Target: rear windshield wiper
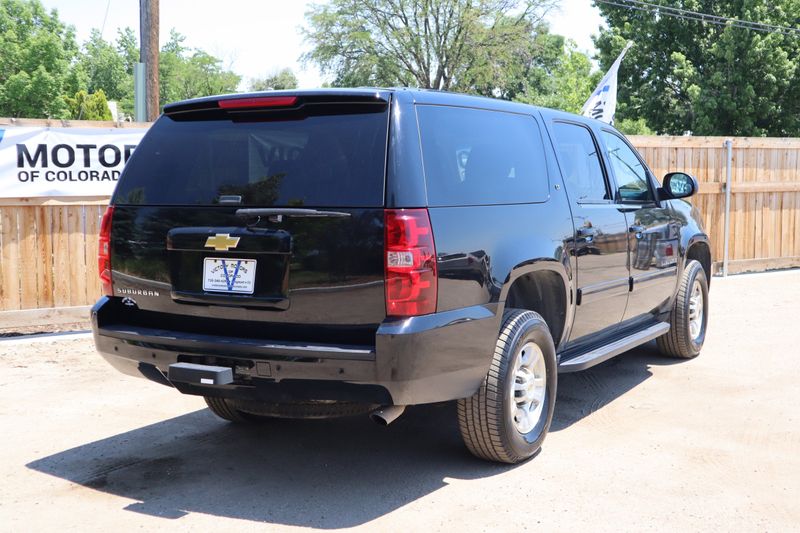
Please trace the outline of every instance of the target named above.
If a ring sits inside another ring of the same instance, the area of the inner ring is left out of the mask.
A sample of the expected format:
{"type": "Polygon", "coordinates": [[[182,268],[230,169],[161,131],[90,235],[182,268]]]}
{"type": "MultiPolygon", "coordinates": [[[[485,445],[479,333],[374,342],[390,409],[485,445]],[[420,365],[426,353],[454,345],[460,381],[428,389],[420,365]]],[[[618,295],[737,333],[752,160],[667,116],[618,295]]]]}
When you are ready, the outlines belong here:
{"type": "Polygon", "coordinates": [[[333,211],[299,208],[243,208],[237,210],[235,214],[240,217],[245,218],[272,217],[289,217],[333,218],[343,218],[350,217],[352,213],[333,211]]]}

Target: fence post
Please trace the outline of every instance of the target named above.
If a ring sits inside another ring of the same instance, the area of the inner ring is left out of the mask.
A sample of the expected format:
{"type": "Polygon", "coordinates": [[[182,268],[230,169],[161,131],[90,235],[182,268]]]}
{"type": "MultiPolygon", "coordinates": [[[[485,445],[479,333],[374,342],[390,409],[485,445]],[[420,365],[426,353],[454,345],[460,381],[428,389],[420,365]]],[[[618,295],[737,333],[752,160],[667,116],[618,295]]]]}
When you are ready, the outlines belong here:
{"type": "Polygon", "coordinates": [[[724,213],[724,242],[723,265],[723,277],[728,276],[729,247],[730,233],[730,205],[731,193],[732,171],[732,140],[728,139],[723,143],[727,151],[726,160],[725,202],[724,213]]]}

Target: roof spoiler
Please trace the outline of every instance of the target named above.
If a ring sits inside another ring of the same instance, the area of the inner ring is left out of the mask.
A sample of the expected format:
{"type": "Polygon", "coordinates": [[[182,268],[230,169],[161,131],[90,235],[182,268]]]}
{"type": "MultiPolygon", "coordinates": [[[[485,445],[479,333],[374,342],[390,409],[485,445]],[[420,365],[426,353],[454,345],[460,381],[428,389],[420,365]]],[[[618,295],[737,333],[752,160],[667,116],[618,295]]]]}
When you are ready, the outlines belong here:
{"type": "Polygon", "coordinates": [[[239,112],[275,110],[296,110],[310,104],[377,104],[386,105],[390,100],[391,91],[377,90],[352,90],[342,91],[330,90],[308,91],[271,91],[267,92],[232,94],[207,97],[164,105],[164,115],[173,115],[206,111],[239,112]]]}

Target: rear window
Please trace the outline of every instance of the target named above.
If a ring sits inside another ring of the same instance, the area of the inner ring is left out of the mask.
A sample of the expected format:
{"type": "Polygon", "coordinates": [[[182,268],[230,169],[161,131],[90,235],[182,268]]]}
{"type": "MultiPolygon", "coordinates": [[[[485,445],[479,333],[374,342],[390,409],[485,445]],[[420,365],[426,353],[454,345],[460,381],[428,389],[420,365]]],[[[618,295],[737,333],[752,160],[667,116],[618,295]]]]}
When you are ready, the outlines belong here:
{"type": "Polygon", "coordinates": [[[536,120],[531,116],[511,113],[454,107],[417,105],[429,206],[482,205],[540,202],[546,201],[548,197],[547,169],[540,131],[536,120]]]}
{"type": "Polygon", "coordinates": [[[114,196],[114,204],[174,205],[205,205],[218,203],[221,196],[241,196],[241,205],[332,207],[381,207],[383,203],[388,111],[384,105],[378,112],[314,115],[275,120],[266,115],[240,122],[219,116],[211,120],[187,120],[164,116],[157,121],[138,146],[126,167],[114,196]]]}

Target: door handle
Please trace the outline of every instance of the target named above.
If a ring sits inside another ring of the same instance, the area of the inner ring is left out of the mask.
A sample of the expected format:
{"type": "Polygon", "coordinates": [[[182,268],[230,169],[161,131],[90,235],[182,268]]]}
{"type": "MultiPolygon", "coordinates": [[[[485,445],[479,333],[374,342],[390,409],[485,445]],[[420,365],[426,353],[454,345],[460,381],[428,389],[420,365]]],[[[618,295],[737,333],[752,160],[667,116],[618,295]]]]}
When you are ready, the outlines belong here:
{"type": "Polygon", "coordinates": [[[645,227],[640,225],[633,225],[629,227],[629,232],[634,233],[637,239],[641,239],[645,230],[645,227]]]}

